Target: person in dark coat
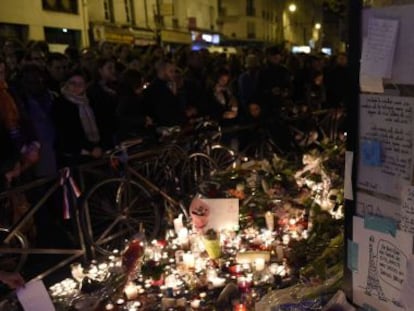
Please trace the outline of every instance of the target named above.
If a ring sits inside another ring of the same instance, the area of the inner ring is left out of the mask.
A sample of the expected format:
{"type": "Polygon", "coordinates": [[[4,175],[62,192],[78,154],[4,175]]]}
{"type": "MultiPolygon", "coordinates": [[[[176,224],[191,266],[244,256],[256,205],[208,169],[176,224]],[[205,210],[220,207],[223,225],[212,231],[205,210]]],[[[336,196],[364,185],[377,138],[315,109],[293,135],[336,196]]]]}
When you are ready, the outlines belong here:
{"type": "Polygon", "coordinates": [[[120,122],[120,125],[118,137],[123,140],[140,136],[145,136],[150,134],[150,130],[153,124],[152,120],[149,116],[148,111],[144,105],[143,96],[144,85],[142,76],[139,71],[132,69],[128,69],[122,74],[119,86],[119,100],[117,110],[118,117],[120,122]]]}
{"type": "Polygon", "coordinates": [[[118,98],[115,85],[116,79],[116,69],[114,60],[106,58],[97,59],[97,67],[96,78],[88,88],[87,91],[87,95],[91,102],[91,106],[94,112],[97,126],[101,137],[101,144],[104,150],[108,150],[113,148],[116,142],[116,134],[118,127],[118,121],[116,117],[117,106],[118,98]]]}
{"type": "Polygon", "coordinates": [[[86,90],[86,79],[84,74],[80,71],[74,71],[69,76],[61,90],[62,95],[56,100],[53,113],[57,134],[57,148],[59,163],[61,167],[66,166],[71,166],[92,159],[101,157],[102,151],[100,144],[100,134],[96,122],[95,116],[85,92],[86,90]]]}
{"type": "Polygon", "coordinates": [[[284,99],[288,97],[291,91],[291,75],[288,69],[281,64],[282,54],[281,56],[282,51],[277,47],[271,47],[266,50],[267,56],[267,64],[262,69],[259,74],[257,86],[257,94],[256,98],[260,101],[261,106],[266,107],[266,110],[273,114],[274,118],[279,118],[284,99]]]}
{"type": "Polygon", "coordinates": [[[169,127],[184,124],[186,120],[185,113],[180,104],[179,98],[177,95],[177,88],[174,82],[175,70],[175,65],[168,61],[162,60],[159,60],[155,66],[157,75],[145,91],[144,96],[145,107],[150,110],[150,115],[153,119],[156,126],[165,126],[169,127]]]}
{"type": "Polygon", "coordinates": [[[349,74],[347,64],[347,58],[346,54],[339,54],[336,58],[336,63],[332,70],[326,74],[326,87],[327,95],[326,108],[338,108],[344,106],[344,99],[347,92],[347,87],[349,84],[349,74]]]}

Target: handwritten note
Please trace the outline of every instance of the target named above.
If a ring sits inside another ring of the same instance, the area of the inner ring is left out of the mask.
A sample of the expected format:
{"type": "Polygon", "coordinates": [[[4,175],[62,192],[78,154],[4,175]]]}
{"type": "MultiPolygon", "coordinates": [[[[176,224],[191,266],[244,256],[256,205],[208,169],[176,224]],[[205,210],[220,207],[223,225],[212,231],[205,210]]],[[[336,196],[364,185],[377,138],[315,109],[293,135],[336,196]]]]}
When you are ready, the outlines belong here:
{"type": "Polygon", "coordinates": [[[413,139],[412,128],[414,98],[379,95],[371,95],[363,94],[360,98],[360,147],[359,162],[358,187],[364,189],[389,195],[397,198],[401,198],[401,192],[404,186],[410,184],[412,173],[412,150],[413,146],[412,141],[413,139]],[[362,151],[364,141],[378,141],[381,145],[381,166],[372,166],[364,165],[362,151]]]}
{"type": "Polygon", "coordinates": [[[370,18],[368,22],[368,27],[367,36],[363,41],[363,46],[361,64],[361,74],[365,74],[369,76],[390,78],[391,77],[394,54],[399,23],[398,20],[374,18],[370,18]]]}
{"type": "Polygon", "coordinates": [[[401,206],[401,214],[400,229],[405,232],[408,232],[414,234],[414,187],[412,186],[407,186],[403,193],[403,198],[401,206]]]}
{"type": "Polygon", "coordinates": [[[25,285],[25,287],[18,289],[16,293],[20,303],[25,311],[55,311],[55,308],[46,289],[44,284],[42,280],[33,280],[25,285]]]}
{"type": "Polygon", "coordinates": [[[369,216],[379,216],[393,219],[397,222],[401,219],[400,213],[400,205],[397,200],[393,201],[390,201],[367,194],[363,192],[358,192],[356,204],[356,211],[357,215],[364,217],[369,216]]]}
{"type": "Polygon", "coordinates": [[[353,222],[353,241],[359,245],[358,258],[358,271],[353,271],[353,298],[355,303],[359,305],[369,305],[378,310],[400,311],[405,310],[400,300],[400,296],[406,276],[407,268],[407,258],[412,254],[413,236],[401,231],[396,231],[396,236],[364,228],[364,219],[359,217],[354,217],[353,222]]]}

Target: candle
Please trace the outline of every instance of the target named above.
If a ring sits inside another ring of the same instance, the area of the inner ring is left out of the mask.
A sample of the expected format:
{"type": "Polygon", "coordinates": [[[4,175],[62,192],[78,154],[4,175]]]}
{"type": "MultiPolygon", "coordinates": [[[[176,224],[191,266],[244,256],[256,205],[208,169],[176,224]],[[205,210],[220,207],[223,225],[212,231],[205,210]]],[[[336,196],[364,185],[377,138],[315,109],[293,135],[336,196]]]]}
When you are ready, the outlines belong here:
{"type": "Polygon", "coordinates": [[[184,228],[182,219],[183,215],[181,213],[178,217],[173,220],[174,229],[177,235],[178,235],[181,230],[182,229],[184,228]]]}
{"type": "Polygon", "coordinates": [[[198,299],[193,299],[195,300],[191,301],[191,308],[196,309],[198,309],[200,306],[200,300],[198,299]]]}
{"type": "Polygon", "coordinates": [[[257,258],[255,261],[255,265],[256,271],[258,271],[259,272],[264,270],[265,268],[265,259],[263,258],[257,258]]]}
{"type": "Polygon", "coordinates": [[[286,234],[282,237],[282,241],[284,245],[288,245],[290,241],[290,236],[287,234],[286,234]]]}
{"type": "Polygon", "coordinates": [[[117,300],[116,303],[118,306],[122,306],[125,302],[125,300],[121,298],[117,300]]]}
{"type": "Polygon", "coordinates": [[[183,262],[186,268],[189,269],[193,269],[195,266],[195,262],[194,255],[191,253],[184,253],[183,256],[183,262]]]}
{"type": "Polygon", "coordinates": [[[243,293],[244,293],[248,292],[251,284],[250,283],[248,279],[248,278],[242,276],[237,279],[237,283],[239,290],[243,293]]]}
{"type": "Polygon", "coordinates": [[[269,211],[265,213],[265,217],[266,225],[267,229],[272,232],[274,229],[274,216],[272,212],[269,211]]]}
{"type": "Polygon", "coordinates": [[[233,308],[233,311],[247,311],[246,305],[241,303],[237,303],[239,304],[235,304],[233,308]]]}
{"type": "Polygon", "coordinates": [[[138,290],[137,286],[133,283],[131,282],[126,285],[124,291],[127,299],[129,300],[133,300],[137,298],[138,294],[138,290]]]}

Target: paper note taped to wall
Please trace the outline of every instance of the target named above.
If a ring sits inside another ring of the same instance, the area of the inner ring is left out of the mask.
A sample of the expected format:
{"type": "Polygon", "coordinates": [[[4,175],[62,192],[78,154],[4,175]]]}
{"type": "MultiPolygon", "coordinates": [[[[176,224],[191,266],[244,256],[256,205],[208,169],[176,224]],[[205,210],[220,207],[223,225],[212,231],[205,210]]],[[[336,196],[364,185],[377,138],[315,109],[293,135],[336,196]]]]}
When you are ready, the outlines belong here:
{"type": "Polygon", "coordinates": [[[353,270],[353,298],[355,303],[359,305],[368,305],[377,310],[398,311],[408,310],[402,307],[401,300],[401,291],[406,278],[407,266],[407,259],[412,255],[413,239],[413,235],[397,230],[395,237],[390,234],[368,229],[364,227],[364,218],[354,217],[353,222],[353,241],[358,244],[358,257],[357,266],[358,270],[353,270]]]}
{"type": "Polygon", "coordinates": [[[368,27],[367,36],[363,40],[361,66],[361,75],[367,75],[372,77],[391,78],[393,61],[397,36],[398,27],[399,23],[398,20],[375,18],[370,18],[368,22],[368,27]]]}
{"type": "Polygon", "coordinates": [[[412,178],[413,160],[413,118],[414,98],[410,97],[388,96],[384,95],[362,94],[360,97],[360,118],[359,127],[360,131],[359,136],[360,141],[358,171],[358,187],[367,190],[372,191],[394,197],[400,199],[403,187],[411,183],[412,178]],[[365,165],[363,153],[364,143],[368,141],[380,143],[381,158],[380,165],[365,165]]]}

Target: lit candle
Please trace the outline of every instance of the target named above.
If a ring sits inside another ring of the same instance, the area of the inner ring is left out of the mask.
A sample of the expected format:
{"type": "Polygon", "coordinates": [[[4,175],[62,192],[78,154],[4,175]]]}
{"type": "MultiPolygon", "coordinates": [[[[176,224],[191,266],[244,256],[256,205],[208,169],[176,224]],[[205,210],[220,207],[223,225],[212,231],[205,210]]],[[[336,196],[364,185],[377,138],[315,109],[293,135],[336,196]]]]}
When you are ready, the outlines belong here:
{"type": "Polygon", "coordinates": [[[265,262],[264,258],[257,258],[255,261],[255,265],[256,271],[258,271],[259,272],[264,270],[265,268],[265,262]]]}
{"type": "Polygon", "coordinates": [[[191,308],[196,309],[198,309],[200,306],[200,300],[198,299],[194,299],[193,301],[192,299],[190,306],[191,304],[191,308]]]}
{"type": "Polygon", "coordinates": [[[290,236],[287,234],[285,234],[282,238],[282,240],[283,244],[288,245],[290,241],[290,236]]]}
{"type": "Polygon", "coordinates": [[[126,296],[128,300],[133,300],[137,298],[138,294],[138,290],[137,286],[133,283],[131,282],[126,285],[124,291],[126,296]]]}
{"type": "Polygon", "coordinates": [[[183,256],[183,262],[186,268],[189,269],[193,269],[195,266],[195,262],[194,255],[191,253],[184,253],[183,256]]]}
{"type": "Polygon", "coordinates": [[[274,216],[272,212],[269,211],[265,213],[265,217],[266,225],[267,229],[272,232],[274,229],[274,216]]]}
{"type": "Polygon", "coordinates": [[[178,217],[173,220],[174,229],[177,235],[178,235],[181,230],[182,229],[184,228],[182,219],[183,215],[181,213],[178,217]]]}
{"type": "Polygon", "coordinates": [[[233,308],[233,311],[247,311],[246,305],[245,304],[237,303],[239,304],[235,304],[233,308]]]}
{"type": "Polygon", "coordinates": [[[120,306],[124,305],[125,301],[125,300],[121,298],[117,300],[116,303],[119,307],[120,306]]]}

